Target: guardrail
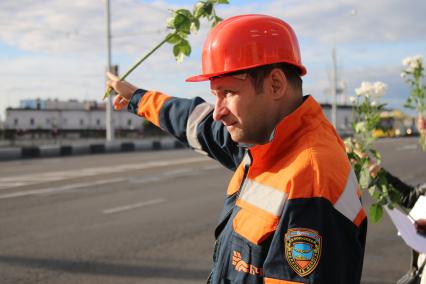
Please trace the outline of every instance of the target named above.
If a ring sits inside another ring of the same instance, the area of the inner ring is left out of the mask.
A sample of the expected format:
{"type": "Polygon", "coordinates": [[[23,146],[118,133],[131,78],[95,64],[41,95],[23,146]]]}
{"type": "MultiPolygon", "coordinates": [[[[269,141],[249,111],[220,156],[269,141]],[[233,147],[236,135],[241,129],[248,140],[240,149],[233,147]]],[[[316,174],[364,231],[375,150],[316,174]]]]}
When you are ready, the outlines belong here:
{"type": "Polygon", "coordinates": [[[0,148],[0,161],[37,158],[42,158],[66,156],[79,155],[101,154],[110,153],[134,152],[139,151],[155,151],[162,150],[181,149],[186,147],[182,143],[174,139],[166,138],[168,139],[154,140],[143,140],[131,142],[111,142],[73,145],[53,145],[39,146],[17,147],[0,148]]]}

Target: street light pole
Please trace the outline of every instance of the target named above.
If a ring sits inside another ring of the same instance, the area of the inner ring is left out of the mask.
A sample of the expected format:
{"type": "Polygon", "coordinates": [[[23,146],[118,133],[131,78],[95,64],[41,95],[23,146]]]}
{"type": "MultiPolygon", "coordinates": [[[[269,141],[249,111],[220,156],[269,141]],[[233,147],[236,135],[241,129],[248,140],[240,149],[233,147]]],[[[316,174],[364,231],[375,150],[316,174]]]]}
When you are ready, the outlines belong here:
{"type": "MultiPolygon", "coordinates": [[[[113,101],[113,97],[112,95],[108,97],[108,98],[106,106],[106,141],[110,141],[114,140],[114,128],[112,118],[113,111],[112,109],[113,101]]],[[[111,39],[110,16],[110,0],[106,0],[106,21],[107,43],[107,69],[110,73],[112,70],[111,57],[111,39]]]]}
{"type": "Polygon", "coordinates": [[[331,84],[332,100],[331,119],[333,127],[337,130],[336,115],[337,117],[337,78],[336,49],[337,48],[333,47],[332,54],[332,73],[331,84]]]}

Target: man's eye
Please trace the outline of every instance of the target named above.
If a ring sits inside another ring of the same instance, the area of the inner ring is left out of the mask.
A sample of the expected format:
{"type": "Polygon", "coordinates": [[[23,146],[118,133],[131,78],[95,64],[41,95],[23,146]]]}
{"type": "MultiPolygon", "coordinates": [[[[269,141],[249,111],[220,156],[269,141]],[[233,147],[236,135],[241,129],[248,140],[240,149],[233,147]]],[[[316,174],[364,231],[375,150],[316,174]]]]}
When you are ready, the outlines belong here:
{"type": "Polygon", "coordinates": [[[231,90],[224,90],[224,95],[227,96],[231,96],[236,94],[236,92],[231,90]]]}

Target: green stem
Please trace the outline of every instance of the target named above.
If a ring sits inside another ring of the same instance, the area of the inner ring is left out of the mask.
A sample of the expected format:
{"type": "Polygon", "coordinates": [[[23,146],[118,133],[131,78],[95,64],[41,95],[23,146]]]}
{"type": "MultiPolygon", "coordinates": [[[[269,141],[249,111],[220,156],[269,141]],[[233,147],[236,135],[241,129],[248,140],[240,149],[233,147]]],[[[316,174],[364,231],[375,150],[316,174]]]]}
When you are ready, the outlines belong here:
{"type": "MultiPolygon", "coordinates": [[[[156,46],[142,58],[131,67],[124,75],[120,77],[120,81],[122,81],[126,79],[128,75],[134,71],[137,67],[149,57],[158,49],[164,44],[168,41],[168,39],[178,33],[176,32],[167,36],[156,46]]],[[[107,98],[112,90],[112,88],[110,87],[108,87],[104,95],[103,99],[107,98]]]]}

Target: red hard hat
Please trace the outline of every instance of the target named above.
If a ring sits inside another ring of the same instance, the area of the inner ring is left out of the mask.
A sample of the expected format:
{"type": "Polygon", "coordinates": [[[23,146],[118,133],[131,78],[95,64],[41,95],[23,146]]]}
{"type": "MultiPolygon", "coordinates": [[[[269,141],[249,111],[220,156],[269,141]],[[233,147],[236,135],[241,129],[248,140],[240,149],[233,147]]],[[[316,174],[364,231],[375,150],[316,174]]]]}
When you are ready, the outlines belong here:
{"type": "Polygon", "coordinates": [[[277,18],[264,15],[251,14],[236,16],[226,19],[213,28],[206,40],[202,52],[202,74],[187,78],[186,81],[190,82],[205,81],[217,76],[233,72],[265,65],[277,63],[285,63],[296,66],[300,71],[301,77],[307,73],[306,68],[302,65],[300,51],[298,41],[292,28],[285,22],[277,18]]]}

